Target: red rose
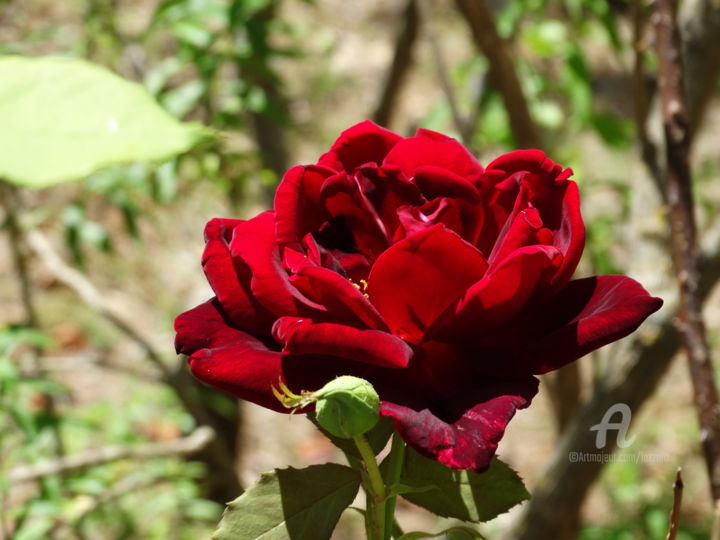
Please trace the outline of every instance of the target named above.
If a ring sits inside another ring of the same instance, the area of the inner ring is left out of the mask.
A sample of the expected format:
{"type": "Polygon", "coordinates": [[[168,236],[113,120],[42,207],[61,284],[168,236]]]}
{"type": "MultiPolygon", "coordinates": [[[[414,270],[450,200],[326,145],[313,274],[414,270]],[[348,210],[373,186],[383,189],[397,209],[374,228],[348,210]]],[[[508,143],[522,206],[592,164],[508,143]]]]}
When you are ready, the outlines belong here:
{"type": "Polygon", "coordinates": [[[198,379],[264,407],[285,411],[270,390],[282,378],[293,391],[317,389],[338,375],[354,375],[370,380],[381,397],[381,414],[392,418],[405,441],[423,454],[455,469],[486,469],[507,424],[517,409],[528,406],[539,385],[534,375],[552,371],[604,345],[627,335],[662,304],[635,281],[623,276],[602,276],[569,281],[583,252],[585,238],[577,185],[569,179],[572,170],[559,167],[538,150],[520,150],[501,156],[485,168],[456,140],[424,129],[406,139],[366,121],[347,130],[317,164],[290,169],[277,190],[274,209],[249,220],[215,219],[206,225],[203,267],[216,297],[176,318],[176,350],[188,356],[191,370],[198,379]]]}

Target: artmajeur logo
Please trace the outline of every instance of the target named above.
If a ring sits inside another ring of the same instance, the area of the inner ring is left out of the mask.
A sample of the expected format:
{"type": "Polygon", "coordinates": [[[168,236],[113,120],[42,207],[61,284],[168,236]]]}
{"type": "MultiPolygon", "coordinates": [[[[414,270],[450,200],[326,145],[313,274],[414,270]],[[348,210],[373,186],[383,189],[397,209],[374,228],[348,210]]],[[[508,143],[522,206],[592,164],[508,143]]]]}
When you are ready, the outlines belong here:
{"type": "Polygon", "coordinates": [[[633,444],[636,438],[634,435],[629,440],[625,438],[632,418],[632,412],[629,406],[624,403],[616,403],[607,410],[600,423],[594,425],[589,429],[592,431],[597,431],[595,447],[601,449],[605,447],[607,443],[607,431],[617,431],[616,439],[616,443],[619,448],[626,448],[633,444]],[[620,416],[620,422],[614,422],[611,421],[618,413],[620,416]]]}
{"type": "MultiPolygon", "coordinates": [[[[600,422],[590,427],[589,430],[596,432],[595,446],[599,451],[607,447],[608,437],[608,432],[615,432],[617,447],[623,449],[630,447],[636,441],[636,436],[627,437],[632,417],[632,411],[626,403],[616,403],[607,409],[600,422]]],[[[664,462],[669,460],[669,456],[665,454],[655,454],[640,452],[611,454],[607,451],[594,453],[590,452],[570,452],[568,457],[572,463],[589,463],[630,462],[634,463],[643,462],[664,462]]]]}

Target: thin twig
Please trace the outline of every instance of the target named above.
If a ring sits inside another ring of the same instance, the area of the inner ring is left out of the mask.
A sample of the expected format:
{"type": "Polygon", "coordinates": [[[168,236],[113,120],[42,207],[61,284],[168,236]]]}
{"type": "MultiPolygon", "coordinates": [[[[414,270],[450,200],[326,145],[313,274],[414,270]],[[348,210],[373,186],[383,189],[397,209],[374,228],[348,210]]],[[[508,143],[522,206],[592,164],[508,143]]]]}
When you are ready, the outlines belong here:
{"type": "Polygon", "coordinates": [[[453,85],[435,26],[435,20],[431,5],[428,0],[418,0],[422,22],[425,26],[426,31],[437,73],[439,79],[448,104],[450,108],[451,114],[455,128],[458,132],[463,143],[468,146],[472,134],[468,133],[467,127],[467,123],[462,117],[453,85]]]}
{"type": "Polygon", "coordinates": [[[141,459],[185,455],[197,452],[206,446],[215,436],[214,430],[207,426],[200,426],[190,435],[170,441],[156,442],[137,445],[119,445],[102,447],[77,454],[46,461],[38,464],[17,466],[9,471],[7,478],[11,483],[27,482],[54,475],[67,474],[86,467],[101,465],[110,462],[125,459],[141,459]]]}
{"type": "Polygon", "coordinates": [[[720,406],[714,378],[711,354],[708,344],[702,313],[702,298],[700,292],[700,275],[698,267],[696,231],[689,159],[690,133],[684,89],[682,51],[677,20],[677,0],[658,0],[653,17],[655,27],[657,54],[659,61],[659,83],[665,139],[667,166],[665,182],[666,198],[669,210],[672,256],[679,289],[680,307],[677,319],[677,325],[682,338],[689,364],[695,403],[701,430],[701,439],[708,471],[716,521],[720,516],[716,513],[720,499],[720,406]]]}
{"type": "Polygon", "coordinates": [[[684,485],[681,476],[681,468],[678,468],[673,486],[673,503],[669,520],[669,528],[667,536],[667,540],[675,540],[679,525],[683,490],[684,485]]]}
{"type": "Polygon", "coordinates": [[[538,127],[531,116],[529,106],[524,94],[510,54],[504,41],[497,30],[493,15],[487,4],[486,0],[456,0],[456,5],[468,24],[474,41],[477,47],[487,59],[489,64],[488,73],[491,84],[500,94],[508,114],[511,130],[516,143],[522,148],[543,148],[542,138],[538,127]]]}
{"type": "MultiPolygon", "coordinates": [[[[55,278],[76,292],[85,303],[144,349],[146,356],[162,374],[162,379],[173,391],[180,402],[199,425],[210,425],[219,433],[226,434],[228,418],[217,415],[203,403],[198,386],[188,379],[187,372],[181,368],[173,370],[164,363],[162,353],[145,337],[132,320],[120,313],[107,301],[105,296],[81,273],[66,264],[55,251],[50,243],[39,230],[31,230],[26,232],[28,243],[55,278]]],[[[237,458],[235,441],[230,437],[221,435],[210,442],[205,451],[205,459],[213,471],[234,471],[237,458]]],[[[243,490],[236,475],[219,474],[216,482],[220,489],[225,489],[222,494],[222,499],[235,496],[243,490]]]]}
{"type": "Polygon", "coordinates": [[[146,470],[123,477],[101,492],[91,497],[83,496],[75,499],[76,505],[58,520],[53,528],[57,538],[73,538],[77,536],[77,540],[83,540],[87,538],[82,532],[82,523],[88,516],[101,507],[127,494],[136,493],[142,490],[157,487],[164,484],[170,484],[174,478],[166,476],[149,475],[146,470]]]}
{"type": "Polygon", "coordinates": [[[106,297],[98,291],[95,287],[83,274],[69,266],[61,259],[45,236],[37,230],[32,229],[26,232],[28,244],[55,278],[76,292],[88,306],[110,321],[120,330],[139,345],[145,352],[147,356],[166,378],[172,377],[172,373],[162,359],[161,355],[147,338],[142,335],[140,331],[107,302],[106,297]]]}
{"type": "Polygon", "coordinates": [[[419,15],[416,0],[408,0],[402,16],[402,24],[395,40],[393,58],[384,83],[379,101],[373,116],[373,121],[382,126],[390,126],[396,107],[397,100],[413,61],[413,53],[417,39],[419,26],[419,15]]]}
{"type": "MultiPolygon", "coordinates": [[[[134,365],[128,365],[111,361],[106,355],[90,353],[79,353],[72,355],[43,356],[38,359],[40,369],[45,373],[57,373],[79,371],[90,369],[104,369],[126,374],[145,381],[161,381],[161,376],[156,369],[134,365]]],[[[26,362],[20,361],[18,365],[22,376],[31,377],[37,374],[35,367],[26,362]]]]}
{"type": "Polygon", "coordinates": [[[141,490],[157,486],[158,484],[167,483],[170,479],[166,476],[148,476],[147,472],[143,471],[140,473],[126,476],[120,479],[106,490],[94,497],[92,501],[85,507],[71,520],[75,523],[79,523],[94,511],[104,505],[129,493],[136,493],[141,490]]]}

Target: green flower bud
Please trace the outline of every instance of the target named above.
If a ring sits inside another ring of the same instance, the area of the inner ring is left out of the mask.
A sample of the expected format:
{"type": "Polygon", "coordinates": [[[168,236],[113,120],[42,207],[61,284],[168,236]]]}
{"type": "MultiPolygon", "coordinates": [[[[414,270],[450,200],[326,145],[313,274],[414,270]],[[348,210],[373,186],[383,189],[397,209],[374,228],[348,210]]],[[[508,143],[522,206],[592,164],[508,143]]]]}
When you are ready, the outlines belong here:
{"type": "Polygon", "coordinates": [[[379,396],[369,382],[360,378],[349,376],[342,376],[324,385],[322,389],[313,394],[313,398],[317,400],[316,407],[316,419],[319,425],[334,436],[348,439],[360,436],[372,429],[379,420],[379,396]]]}

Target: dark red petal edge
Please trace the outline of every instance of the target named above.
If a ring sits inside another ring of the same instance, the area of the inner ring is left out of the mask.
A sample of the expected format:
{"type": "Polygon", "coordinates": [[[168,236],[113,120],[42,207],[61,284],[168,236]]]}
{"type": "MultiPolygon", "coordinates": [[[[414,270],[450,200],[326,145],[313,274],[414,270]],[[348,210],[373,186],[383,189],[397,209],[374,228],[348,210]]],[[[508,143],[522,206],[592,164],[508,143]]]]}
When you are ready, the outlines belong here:
{"type": "Polygon", "coordinates": [[[440,404],[444,414],[429,409],[417,410],[398,404],[385,401],[381,403],[381,415],[391,417],[404,441],[425,456],[438,461],[448,467],[459,470],[470,469],[480,472],[486,470],[508,423],[518,409],[527,408],[538,389],[538,380],[532,376],[521,379],[488,379],[478,384],[478,390],[471,395],[464,395],[440,404]]]}
{"type": "Polygon", "coordinates": [[[277,411],[287,412],[272,394],[271,385],[277,385],[282,373],[281,352],[271,351],[264,342],[234,327],[215,297],[206,302],[178,316],[175,321],[175,346],[178,353],[188,356],[189,364],[193,375],[204,382],[234,395],[240,398],[277,411]]]}
{"type": "Polygon", "coordinates": [[[256,334],[263,335],[268,335],[274,318],[263,306],[256,301],[250,290],[250,271],[242,261],[233,259],[229,246],[234,229],[244,223],[242,220],[224,219],[215,218],[208,222],[205,229],[205,237],[206,245],[202,259],[202,266],[209,283],[226,312],[240,326],[256,334]]]}
{"type": "Polygon", "coordinates": [[[547,309],[540,309],[544,317],[562,317],[567,322],[525,349],[521,364],[532,366],[532,373],[542,374],[559,368],[607,344],[623,338],[636,330],[643,321],[662,306],[663,300],[652,296],[637,282],[629,277],[618,275],[606,275],[570,281],[556,296],[548,300],[547,309]]]}
{"type": "Polygon", "coordinates": [[[342,132],[340,136],[335,142],[328,153],[324,154],[318,161],[318,165],[331,168],[338,171],[344,170],[350,173],[354,172],[355,168],[367,163],[381,164],[385,157],[394,145],[404,138],[370,121],[364,121],[353,126],[342,132]]]}

